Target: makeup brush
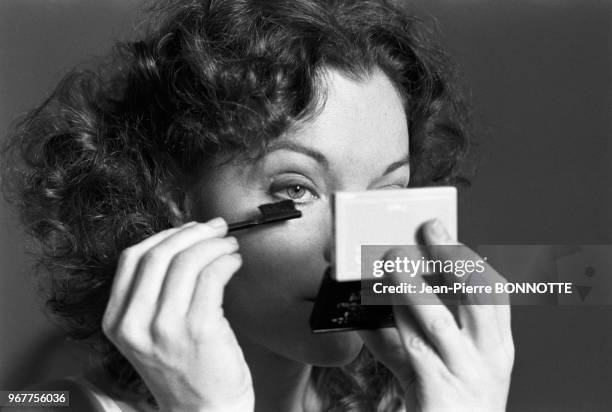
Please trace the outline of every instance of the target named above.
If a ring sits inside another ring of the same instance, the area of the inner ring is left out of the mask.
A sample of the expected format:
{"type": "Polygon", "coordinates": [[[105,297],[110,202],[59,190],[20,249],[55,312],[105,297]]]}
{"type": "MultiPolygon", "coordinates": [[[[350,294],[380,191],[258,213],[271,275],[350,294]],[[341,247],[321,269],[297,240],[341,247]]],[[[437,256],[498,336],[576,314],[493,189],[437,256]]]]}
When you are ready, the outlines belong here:
{"type": "Polygon", "coordinates": [[[248,228],[263,224],[264,224],[298,218],[302,217],[302,212],[295,208],[295,204],[293,200],[288,199],[274,203],[264,204],[257,206],[261,213],[261,216],[250,219],[229,224],[228,228],[228,232],[231,232],[248,228]]]}

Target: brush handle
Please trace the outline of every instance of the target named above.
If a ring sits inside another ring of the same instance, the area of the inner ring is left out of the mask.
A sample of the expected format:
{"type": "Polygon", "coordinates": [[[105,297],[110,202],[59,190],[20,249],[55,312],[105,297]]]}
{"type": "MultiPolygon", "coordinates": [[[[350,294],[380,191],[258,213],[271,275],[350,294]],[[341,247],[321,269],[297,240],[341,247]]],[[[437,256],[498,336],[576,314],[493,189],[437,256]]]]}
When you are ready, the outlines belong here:
{"type": "Polygon", "coordinates": [[[249,220],[241,221],[232,223],[228,225],[228,233],[256,226],[260,224],[266,223],[268,222],[262,222],[258,219],[251,219],[249,220]]]}

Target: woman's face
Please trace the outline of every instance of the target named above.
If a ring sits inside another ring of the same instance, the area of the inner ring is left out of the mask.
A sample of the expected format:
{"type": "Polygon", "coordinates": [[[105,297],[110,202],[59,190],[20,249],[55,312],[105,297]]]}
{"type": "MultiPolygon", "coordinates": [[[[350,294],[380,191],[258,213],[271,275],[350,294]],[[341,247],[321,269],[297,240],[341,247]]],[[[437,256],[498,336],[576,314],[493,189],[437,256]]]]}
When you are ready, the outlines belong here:
{"type": "Polygon", "coordinates": [[[253,215],[259,205],[292,198],[303,213],[302,218],[255,228],[236,233],[244,263],[226,287],[224,305],[225,313],[237,335],[287,358],[320,366],[336,366],[351,362],[361,349],[361,340],[355,332],[315,335],[311,334],[308,321],[321,280],[330,261],[332,224],[329,197],[334,192],[406,187],[409,181],[408,150],[408,129],[401,97],[384,74],[377,70],[366,81],[354,81],[331,69],[326,76],[327,98],[323,109],[315,119],[303,124],[300,128],[273,141],[264,157],[255,161],[243,161],[225,164],[208,171],[190,194],[192,205],[191,218],[201,221],[220,215],[230,222],[242,220],[253,215]]]}

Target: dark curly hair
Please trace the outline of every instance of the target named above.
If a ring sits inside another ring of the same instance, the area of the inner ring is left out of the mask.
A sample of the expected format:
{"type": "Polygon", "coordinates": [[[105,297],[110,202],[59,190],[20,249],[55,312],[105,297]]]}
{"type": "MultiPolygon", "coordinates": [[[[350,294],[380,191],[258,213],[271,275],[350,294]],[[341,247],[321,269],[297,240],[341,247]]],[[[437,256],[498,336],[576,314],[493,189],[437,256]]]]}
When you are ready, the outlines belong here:
{"type": "MultiPolygon", "coordinates": [[[[224,153],[255,153],[298,122],[314,117],[325,100],[321,72],[330,67],[360,81],[379,68],[387,75],[404,97],[410,136],[412,186],[467,183],[461,168],[468,148],[469,111],[453,85],[454,79],[445,53],[434,42],[430,26],[393,3],[383,0],[182,0],[159,3],[149,8],[149,23],[137,41],[119,42],[108,57],[94,70],[74,70],[61,81],[49,98],[17,123],[3,146],[3,187],[6,198],[16,206],[27,232],[39,241],[35,271],[45,282],[48,309],[62,321],[71,337],[95,343],[107,370],[124,386],[147,391],[137,373],[101,331],[101,320],[107,303],[118,257],[123,249],[171,226],[172,213],[162,198],[168,190],[182,191],[193,182],[203,164],[224,153]]],[[[353,363],[343,368],[313,368],[312,381],[324,411],[356,411],[392,410],[402,403],[390,372],[364,350],[353,363]]]]}

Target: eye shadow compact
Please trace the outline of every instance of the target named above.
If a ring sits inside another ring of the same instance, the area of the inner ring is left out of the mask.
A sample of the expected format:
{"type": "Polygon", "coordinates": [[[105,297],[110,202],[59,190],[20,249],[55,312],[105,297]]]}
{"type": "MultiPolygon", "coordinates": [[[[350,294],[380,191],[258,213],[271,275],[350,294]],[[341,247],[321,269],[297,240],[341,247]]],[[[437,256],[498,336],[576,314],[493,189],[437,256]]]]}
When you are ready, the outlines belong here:
{"type": "Polygon", "coordinates": [[[394,325],[393,310],[389,304],[362,304],[364,290],[372,290],[373,283],[381,280],[367,273],[362,274],[362,250],[382,251],[379,259],[390,246],[417,246],[422,243],[419,239],[421,226],[429,220],[438,219],[442,222],[453,240],[457,240],[457,193],[454,187],[439,186],[437,187],[363,191],[364,192],[336,192],[332,199],[333,233],[334,242],[331,265],[324,274],[310,319],[310,326],[313,333],[321,333],[365,329],[375,329],[394,325]],[[362,246],[372,246],[371,250],[362,246]]]}

